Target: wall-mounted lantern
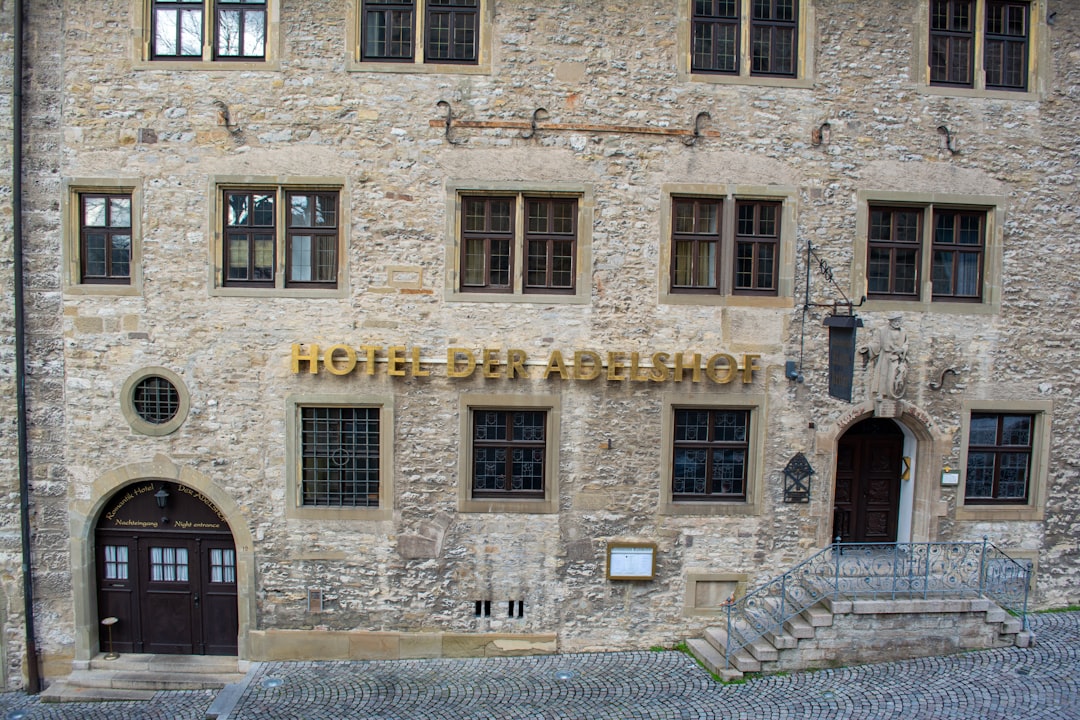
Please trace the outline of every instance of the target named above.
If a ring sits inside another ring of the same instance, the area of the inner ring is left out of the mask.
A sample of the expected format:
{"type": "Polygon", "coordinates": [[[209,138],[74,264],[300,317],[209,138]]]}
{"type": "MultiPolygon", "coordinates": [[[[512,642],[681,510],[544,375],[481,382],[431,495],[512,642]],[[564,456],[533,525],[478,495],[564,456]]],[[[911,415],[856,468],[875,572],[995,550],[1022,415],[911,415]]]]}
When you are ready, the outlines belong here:
{"type": "Polygon", "coordinates": [[[811,477],[815,472],[803,454],[799,452],[791,458],[784,470],[784,503],[809,503],[810,497],[811,477]]]}

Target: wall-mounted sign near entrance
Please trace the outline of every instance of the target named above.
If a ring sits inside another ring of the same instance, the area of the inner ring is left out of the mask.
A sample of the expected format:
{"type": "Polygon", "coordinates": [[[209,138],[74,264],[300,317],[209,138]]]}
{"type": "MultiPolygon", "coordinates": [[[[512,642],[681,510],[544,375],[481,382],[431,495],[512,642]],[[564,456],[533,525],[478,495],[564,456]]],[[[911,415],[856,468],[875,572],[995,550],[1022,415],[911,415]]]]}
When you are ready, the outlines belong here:
{"type": "Polygon", "coordinates": [[[229,527],[224,517],[203,494],[189,487],[173,483],[148,481],[130,486],[116,496],[103,512],[98,525],[98,529],[173,529],[229,532],[229,527]]]}
{"type": "Polygon", "coordinates": [[[613,542],[608,545],[607,560],[607,579],[612,580],[652,580],[655,576],[655,563],[656,547],[655,543],[619,543],[613,542]]]}
{"type": "Polygon", "coordinates": [[[829,329],[829,395],[851,403],[853,387],[854,361],[856,346],[856,328],[863,326],[862,320],[856,316],[847,316],[839,315],[825,318],[825,324],[829,329]]]}
{"type": "Polygon", "coordinates": [[[728,384],[738,379],[745,384],[754,382],[754,373],[762,369],[758,362],[761,354],[745,353],[738,357],[729,353],[645,352],[576,350],[572,352],[551,349],[543,359],[531,358],[525,350],[485,348],[478,351],[460,347],[447,348],[445,358],[425,358],[419,347],[334,344],[322,350],[315,344],[292,344],[292,373],[316,374],[323,370],[334,375],[346,375],[356,372],[375,376],[379,365],[383,365],[385,374],[400,377],[425,377],[437,372],[451,378],[468,378],[479,372],[484,378],[527,379],[596,380],[642,382],[701,382],[708,380],[717,384],[728,384]]]}

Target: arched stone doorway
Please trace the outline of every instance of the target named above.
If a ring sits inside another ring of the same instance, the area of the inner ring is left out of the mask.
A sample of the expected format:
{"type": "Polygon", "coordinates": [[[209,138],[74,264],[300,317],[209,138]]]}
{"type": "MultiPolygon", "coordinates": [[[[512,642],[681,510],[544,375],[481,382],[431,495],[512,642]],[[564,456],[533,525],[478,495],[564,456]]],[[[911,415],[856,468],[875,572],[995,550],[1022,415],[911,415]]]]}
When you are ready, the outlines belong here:
{"type": "MultiPolygon", "coordinates": [[[[109,497],[97,519],[94,534],[95,578],[98,618],[117,617],[111,628],[112,649],[121,652],[224,655],[238,654],[237,551],[227,519],[212,501],[196,489],[162,479],[144,479],[121,487],[109,497]]],[[[109,651],[109,632],[100,634],[99,649],[109,651]]]]}
{"type": "Polygon", "coordinates": [[[884,418],[869,418],[852,425],[837,442],[832,536],[844,542],[893,542],[897,540],[900,516],[901,481],[904,459],[904,433],[894,421],[884,418]]]}

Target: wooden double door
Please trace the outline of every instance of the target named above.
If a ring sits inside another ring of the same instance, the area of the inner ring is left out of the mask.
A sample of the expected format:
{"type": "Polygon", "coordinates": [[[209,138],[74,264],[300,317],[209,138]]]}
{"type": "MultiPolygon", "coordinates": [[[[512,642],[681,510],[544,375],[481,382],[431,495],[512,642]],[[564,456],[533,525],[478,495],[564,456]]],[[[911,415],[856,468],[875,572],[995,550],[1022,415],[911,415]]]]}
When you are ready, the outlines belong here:
{"type": "Polygon", "coordinates": [[[887,419],[868,419],[853,426],[838,441],[832,538],[839,537],[842,542],[896,542],[897,536],[904,436],[895,423],[887,419]]]}
{"type": "MultiPolygon", "coordinates": [[[[232,539],[175,534],[133,534],[99,531],[97,537],[98,618],[114,617],[118,620],[112,627],[112,649],[118,652],[223,655],[235,655],[237,651],[238,616],[235,549],[232,539]]],[[[101,650],[108,651],[109,629],[101,627],[101,650]]]]}

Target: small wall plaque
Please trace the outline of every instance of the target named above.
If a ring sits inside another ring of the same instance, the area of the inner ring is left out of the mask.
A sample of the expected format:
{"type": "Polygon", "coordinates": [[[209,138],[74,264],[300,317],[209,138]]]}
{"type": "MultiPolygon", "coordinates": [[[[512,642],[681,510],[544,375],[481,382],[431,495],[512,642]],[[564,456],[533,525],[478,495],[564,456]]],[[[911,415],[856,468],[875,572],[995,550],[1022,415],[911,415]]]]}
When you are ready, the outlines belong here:
{"type": "Polygon", "coordinates": [[[942,473],[941,480],[941,484],[945,486],[954,486],[959,484],[959,473],[954,471],[949,471],[947,470],[942,473]]]}
{"type": "Polygon", "coordinates": [[[607,553],[607,580],[653,580],[655,575],[655,563],[656,547],[655,543],[615,543],[608,544],[607,553]]]}

